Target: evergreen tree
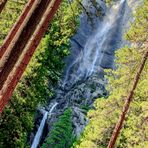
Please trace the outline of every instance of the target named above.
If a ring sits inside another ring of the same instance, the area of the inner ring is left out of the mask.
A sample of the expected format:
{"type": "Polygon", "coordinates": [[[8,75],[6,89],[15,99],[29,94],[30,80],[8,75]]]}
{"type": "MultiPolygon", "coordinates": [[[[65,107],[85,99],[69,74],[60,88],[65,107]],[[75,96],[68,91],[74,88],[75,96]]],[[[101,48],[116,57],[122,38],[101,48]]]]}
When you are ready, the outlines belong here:
{"type": "MultiPolygon", "coordinates": [[[[77,19],[80,12],[79,7],[77,2],[72,2],[70,7],[68,2],[65,0],[62,4],[51,24],[50,24],[48,29],[38,48],[34,54],[28,66],[12,96],[9,103],[5,108],[5,109],[1,115],[0,122],[0,147],[5,148],[20,148],[29,147],[27,143],[27,136],[31,131],[33,127],[34,123],[34,116],[36,109],[37,105],[41,104],[44,105],[53,94],[53,89],[58,82],[60,78],[64,65],[63,58],[69,54],[69,42],[70,44],[69,38],[73,35],[76,30],[76,27],[78,23],[77,19]],[[71,13],[71,7],[74,9],[75,13],[71,13]]],[[[0,42],[2,42],[4,38],[10,29],[12,25],[16,20],[22,9],[22,4],[26,3],[26,0],[18,2],[17,6],[15,1],[10,1],[6,9],[10,11],[3,11],[1,14],[3,21],[0,21],[0,30],[3,30],[0,34],[0,42]],[[15,5],[15,7],[11,8],[15,5]]]]}
{"type": "Polygon", "coordinates": [[[48,147],[55,148],[70,148],[74,139],[72,132],[73,131],[71,118],[72,112],[72,110],[71,109],[67,109],[63,114],[64,115],[61,115],[59,119],[53,126],[53,128],[50,133],[48,138],[46,140],[42,147],[43,148],[50,148],[48,147]]]}
{"type": "MultiPolygon", "coordinates": [[[[145,0],[143,6],[138,8],[135,15],[135,22],[132,24],[130,29],[126,35],[126,39],[127,39],[132,43],[132,47],[127,46],[121,49],[116,52],[116,62],[117,70],[107,70],[108,79],[109,81],[108,90],[110,93],[108,99],[102,98],[97,99],[95,103],[95,110],[89,111],[88,115],[89,121],[90,121],[76,147],[77,148],[106,148],[109,141],[114,128],[117,121],[122,112],[123,105],[133,85],[134,78],[137,72],[137,70],[141,64],[141,60],[148,49],[147,40],[148,35],[147,31],[148,27],[148,21],[147,23],[148,15],[147,13],[148,9],[148,1],[145,0]]],[[[144,148],[148,147],[148,116],[147,112],[148,108],[148,62],[146,62],[141,74],[140,79],[134,93],[133,99],[131,103],[130,108],[125,117],[125,121],[122,128],[117,140],[115,147],[125,148],[139,148],[143,147],[144,148]]]]}

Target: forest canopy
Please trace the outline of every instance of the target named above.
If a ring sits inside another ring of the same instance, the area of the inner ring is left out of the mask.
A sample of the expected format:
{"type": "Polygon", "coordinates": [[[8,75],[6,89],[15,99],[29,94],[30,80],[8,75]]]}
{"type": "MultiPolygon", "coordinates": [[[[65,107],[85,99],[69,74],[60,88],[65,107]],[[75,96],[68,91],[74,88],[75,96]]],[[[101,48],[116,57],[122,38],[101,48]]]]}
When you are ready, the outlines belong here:
{"type": "MultiPolygon", "coordinates": [[[[13,148],[18,147],[29,147],[27,140],[28,136],[33,128],[34,124],[34,117],[37,106],[43,105],[49,101],[53,94],[53,91],[61,76],[64,66],[63,58],[69,54],[69,50],[70,38],[75,32],[78,24],[78,16],[81,11],[77,2],[75,1],[70,5],[68,1],[64,0],[61,6],[45,34],[38,48],[32,58],[25,72],[13,94],[9,103],[5,108],[1,116],[0,121],[0,147],[6,148],[11,147],[13,148]],[[74,9],[74,13],[72,12],[74,9]]],[[[2,21],[0,21],[0,45],[4,40],[4,39],[17,19],[21,12],[24,6],[28,2],[25,0],[18,1],[8,1],[5,9],[0,15],[2,21]]]]}
{"type": "MultiPolygon", "coordinates": [[[[125,38],[132,43],[132,46],[126,46],[116,51],[116,64],[117,70],[106,70],[107,78],[109,82],[108,87],[109,94],[108,98],[98,98],[95,102],[95,109],[89,111],[88,114],[89,123],[86,127],[80,139],[77,143],[76,148],[103,148],[107,147],[110,138],[116,123],[118,120],[119,116],[122,112],[123,105],[131,87],[133,84],[134,78],[141,63],[141,60],[148,51],[147,39],[148,35],[147,29],[148,27],[148,20],[147,22],[148,14],[148,2],[145,0],[143,6],[137,9],[135,15],[135,20],[133,24],[131,24],[130,30],[125,34],[125,38]]],[[[116,147],[125,148],[125,147],[130,148],[140,148],[144,147],[144,148],[148,147],[148,116],[147,112],[148,108],[148,62],[146,61],[144,68],[140,77],[139,83],[134,93],[134,97],[129,110],[126,116],[125,121],[120,134],[118,138],[116,143],[116,147]]]]}
{"type": "MultiPolygon", "coordinates": [[[[85,92],[86,96],[90,93],[95,93],[97,86],[91,84],[91,91],[87,89],[82,91],[83,87],[76,90],[75,87],[81,83],[80,87],[89,84],[84,82],[93,80],[85,77],[85,81],[78,81],[68,89],[61,88],[59,93],[61,96],[55,101],[59,100],[56,107],[60,109],[53,114],[51,112],[50,116],[56,116],[53,119],[47,118],[50,124],[50,120],[53,125],[46,125],[48,128],[49,132],[42,140],[44,139],[39,147],[44,148],[110,148],[108,144],[112,139],[112,137],[115,133],[118,122],[124,113],[125,118],[122,118],[123,122],[117,136],[117,140],[115,140],[115,148],[148,148],[148,60],[147,62],[148,54],[148,1],[144,0],[144,2],[135,10],[134,19],[124,37],[128,44],[115,52],[115,65],[114,69],[107,69],[101,67],[101,84],[99,84],[101,93],[97,97],[91,98],[72,98],[64,99],[70,89],[71,93],[69,96],[83,96],[82,92],[85,92]],[[80,127],[85,128],[80,136],[76,136],[76,132],[81,133],[80,127]],[[79,123],[80,120],[86,122],[86,126],[79,123]],[[101,89],[105,89],[106,86],[107,93],[102,93],[101,89]],[[65,97],[61,97],[64,93],[65,97]],[[125,113],[123,109],[127,109],[125,113]],[[142,67],[141,72],[139,69],[142,67]],[[126,104],[127,100],[129,104],[126,104]]],[[[83,14],[89,24],[92,25],[91,19],[94,17],[90,16],[95,12],[95,17],[99,18],[98,22],[103,21],[102,17],[107,17],[105,13],[101,10],[109,9],[111,5],[121,1],[112,0],[100,1],[99,5],[96,0],[89,0],[89,6],[91,13],[86,9],[81,0],[63,0],[63,1],[54,18],[49,26],[25,71],[14,92],[8,104],[0,116],[0,148],[29,148],[32,142],[30,136],[33,129],[37,127],[35,124],[35,116],[38,108],[45,106],[45,112],[50,111],[46,105],[50,103],[56,95],[57,87],[61,80],[64,72],[65,64],[65,59],[71,52],[71,39],[78,31],[82,33],[82,38],[77,40],[73,39],[74,42],[84,48],[81,44],[89,35],[90,28],[94,34],[93,25],[88,29],[84,27],[83,29],[87,32],[86,34],[78,28],[80,24],[80,19],[83,14]],[[99,7],[104,2],[104,8],[99,7]]],[[[0,15],[0,45],[1,45],[15,22],[16,22],[28,0],[9,0],[0,15]]],[[[78,69],[83,59],[76,57],[76,64],[74,65],[74,69],[78,69]],[[81,61],[77,64],[77,60],[81,61]]],[[[98,40],[94,48],[90,48],[94,51],[98,46],[98,40]]],[[[80,72],[83,70],[87,72],[87,67],[85,70],[80,68],[80,72]]],[[[74,78],[79,77],[79,73],[78,72],[74,78]]],[[[90,53],[87,55],[91,55],[98,52],[90,53]]],[[[88,60],[95,60],[89,57],[88,57],[88,60]]],[[[100,54],[105,51],[101,49],[100,54]]],[[[81,48],[82,52],[82,56],[85,54],[81,48]]],[[[104,36],[102,36],[101,40],[104,40],[104,36]]],[[[110,56],[110,52],[105,52],[110,56]]],[[[72,73],[69,77],[73,77],[72,73]]],[[[82,24],[85,20],[82,19],[82,24]]],[[[102,43],[106,43],[99,40],[102,43]]],[[[79,53],[81,51],[75,51],[79,53]]],[[[94,78],[96,82],[99,82],[94,78]]]]}

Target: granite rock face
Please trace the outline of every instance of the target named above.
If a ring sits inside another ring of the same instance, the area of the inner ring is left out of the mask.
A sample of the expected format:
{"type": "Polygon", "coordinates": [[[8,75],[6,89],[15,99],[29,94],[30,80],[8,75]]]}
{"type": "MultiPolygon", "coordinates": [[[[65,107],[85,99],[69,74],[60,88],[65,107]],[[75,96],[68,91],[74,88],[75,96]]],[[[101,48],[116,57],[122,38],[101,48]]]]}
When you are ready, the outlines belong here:
{"type": "MultiPolygon", "coordinates": [[[[76,34],[71,38],[71,53],[69,57],[65,59],[66,66],[65,70],[63,74],[63,78],[59,84],[56,91],[56,95],[53,99],[49,106],[45,106],[45,110],[49,110],[56,101],[58,104],[55,108],[52,113],[48,118],[46,122],[46,128],[43,137],[44,138],[52,128],[53,123],[57,121],[59,117],[67,107],[71,107],[73,109],[72,120],[74,129],[73,130],[75,135],[79,137],[84,128],[88,122],[86,118],[86,108],[92,108],[96,98],[109,95],[105,88],[107,81],[104,77],[104,69],[115,68],[114,63],[115,51],[125,45],[125,43],[128,44],[123,38],[123,34],[129,27],[129,22],[133,22],[133,18],[132,14],[137,6],[142,2],[138,0],[115,0],[110,8],[107,8],[104,0],[97,0],[94,6],[94,0],[83,0],[83,4],[86,10],[81,14],[80,19],[80,25],[78,29],[76,34]]],[[[43,107],[37,115],[40,121],[43,111],[43,107]]]]}

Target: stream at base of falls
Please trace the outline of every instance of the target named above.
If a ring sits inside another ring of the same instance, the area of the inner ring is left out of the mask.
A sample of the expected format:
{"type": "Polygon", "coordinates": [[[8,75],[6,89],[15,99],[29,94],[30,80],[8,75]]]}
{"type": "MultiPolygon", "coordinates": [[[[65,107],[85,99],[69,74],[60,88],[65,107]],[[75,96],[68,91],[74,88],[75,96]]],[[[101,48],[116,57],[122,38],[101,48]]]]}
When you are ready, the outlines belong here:
{"type": "Polygon", "coordinates": [[[90,0],[82,0],[85,7],[90,13],[92,17],[93,25],[89,22],[88,16],[84,12],[80,17],[80,25],[78,29],[76,34],[71,38],[71,53],[69,57],[65,60],[66,66],[63,77],[54,93],[56,94],[49,105],[45,107],[39,107],[37,115],[36,120],[40,119],[40,124],[38,124],[38,130],[33,135],[31,139],[32,144],[31,148],[37,148],[40,143],[40,139],[43,142],[48,133],[52,128],[53,124],[55,123],[66,108],[71,107],[73,111],[72,118],[73,127],[73,132],[78,138],[88,122],[86,118],[86,113],[82,108],[82,106],[87,106],[91,109],[96,98],[97,98],[109,95],[105,88],[107,81],[104,77],[104,69],[112,69],[116,68],[114,63],[115,55],[115,51],[123,46],[128,43],[123,39],[123,35],[125,31],[129,28],[129,22],[133,20],[132,13],[137,4],[137,0],[119,0],[115,2],[111,8],[107,8],[104,1],[98,0],[96,1],[102,10],[102,16],[98,17],[96,14],[96,10],[91,4],[90,0]]]}

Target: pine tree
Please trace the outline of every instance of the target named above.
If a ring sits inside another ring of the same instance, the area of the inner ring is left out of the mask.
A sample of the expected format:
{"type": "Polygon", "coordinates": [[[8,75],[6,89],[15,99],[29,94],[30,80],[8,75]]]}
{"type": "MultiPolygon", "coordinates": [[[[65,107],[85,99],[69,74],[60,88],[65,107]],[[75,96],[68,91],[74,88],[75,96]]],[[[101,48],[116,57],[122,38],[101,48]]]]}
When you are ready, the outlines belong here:
{"type": "MultiPolygon", "coordinates": [[[[64,67],[64,63],[63,61],[65,57],[69,54],[69,48],[70,42],[69,38],[73,35],[76,30],[76,27],[78,23],[77,19],[80,12],[78,4],[74,1],[70,6],[68,2],[65,0],[62,4],[51,24],[50,24],[48,29],[38,48],[34,54],[25,72],[15,90],[12,97],[10,103],[6,107],[4,111],[1,115],[0,122],[0,147],[7,148],[18,148],[29,147],[27,143],[27,137],[31,131],[33,127],[34,123],[34,116],[37,106],[42,104],[43,106],[47,101],[51,101],[49,99],[53,94],[53,89],[59,81],[62,71],[64,67]],[[74,14],[70,13],[71,11],[71,6],[72,6],[75,12],[74,14]]],[[[3,21],[0,21],[0,30],[3,30],[0,33],[0,41],[1,43],[9,31],[12,25],[18,17],[26,0],[22,0],[20,1],[8,1],[6,9],[10,11],[2,11],[1,16],[3,21]]]]}
{"type": "MultiPolygon", "coordinates": [[[[147,41],[148,33],[147,34],[148,24],[147,20],[148,16],[147,12],[148,10],[148,2],[145,0],[143,6],[138,8],[135,15],[135,22],[132,24],[130,29],[126,35],[126,39],[132,43],[131,47],[126,46],[116,52],[116,62],[117,70],[106,70],[108,76],[107,77],[109,81],[108,90],[111,93],[107,99],[103,98],[97,99],[95,103],[95,110],[89,111],[88,116],[90,122],[89,123],[76,147],[79,148],[91,148],[89,147],[98,148],[106,148],[111,136],[117,121],[122,112],[123,105],[130,91],[133,85],[135,76],[137,73],[139,67],[143,68],[142,73],[139,70],[138,78],[135,79],[136,81],[138,80],[137,88],[133,87],[135,89],[130,106],[129,110],[125,116],[125,120],[120,133],[116,142],[115,147],[125,148],[139,148],[143,147],[146,148],[148,145],[148,116],[147,112],[148,108],[148,87],[147,89],[148,83],[148,62],[141,66],[141,60],[145,54],[145,61],[147,57],[146,53],[148,49],[147,41]],[[139,80],[139,73],[141,75],[139,80]]],[[[128,98],[131,99],[131,97],[128,98]]]]}
{"type": "Polygon", "coordinates": [[[49,134],[49,136],[46,140],[42,147],[43,148],[50,148],[48,147],[55,148],[70,148],[71,144],[72,146],[73,138],[74,138],[72,132],[73,131],[72,127],[72,123],[71,119],[72,115],[72,110],[70,109],[66,109],[64,113],[60,116],[58,121],[53,125],[53,128],[49,134]]]}
{"type": "Polygon", "coordinates": [[[138,71],[134,79],[134,82],[132,88],[127,97],[125,100],[125,104],[124,104],[122,112],[119,118],[118,122],[117,122],[112,135],[109,142],[108,147],[109,148],[113,148],[115,144],[119,134],[120,134],[120,131],[122,127],[123,123],[125,119],[125,117],[128,111],[134,95],[134,92],[137,86],[140,79],[140,77],[144,68],[146,62],[148,57],[148,48],[147,48],[141,63],[139,67],[138,71]]]}

